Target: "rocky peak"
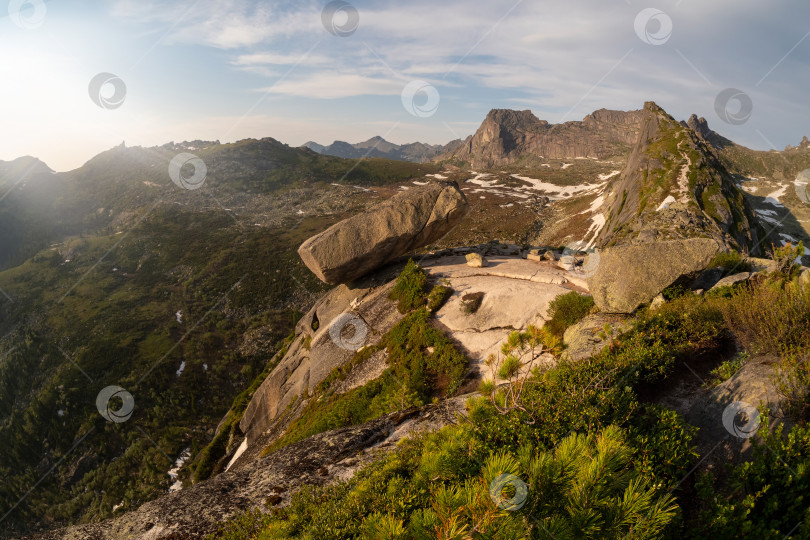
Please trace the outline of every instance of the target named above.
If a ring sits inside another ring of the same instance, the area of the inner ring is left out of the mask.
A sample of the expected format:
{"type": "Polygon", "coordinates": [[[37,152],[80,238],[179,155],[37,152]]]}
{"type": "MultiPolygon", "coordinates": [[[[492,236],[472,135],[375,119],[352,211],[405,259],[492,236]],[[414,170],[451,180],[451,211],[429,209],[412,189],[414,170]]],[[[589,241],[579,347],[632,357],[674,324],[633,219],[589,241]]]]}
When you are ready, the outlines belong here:
{"type": "Polygon", "coordinates": [[[458,149],[436,159],[465,162],[474,167],[489,167],[510,164],[527,155],[555,159],[585,157],[597,158],[626,154],[636,140],[641,120],[641,111],[614,111],[601,109],[587,116],[581,121],[572,121],[559,124],[551,124],[545,120],[540,120],[529,110],[520,111],[504,109],[493,109],[488,114],[475,134],[458,149]]]}
{"type": "Polygon", "coordinates": [[[646,103],[644,117],[637,142],[631,153],[624,171],[607,185],[603,210],[607,222],[600,234],[599,245],[630,244],[708,236],[724,246],[742,249],[753,247],[758,236],[753,215],[741,192],[702,134],[711,132],[703,119],[693,116],[688,123],[679,123],[654,103],[646,103]]]}
{"type": "Polygon", "coordinates": [[[699,117],[695,114],[692,114],[687,122],[681,122],[681,125],[690,129],[696,133],[699,137],[711,145],[713,148],[720,149],[733,145],[734,143],[728,139],[720,135],[709,127],[707,120],[703,117],[699,117]]]}

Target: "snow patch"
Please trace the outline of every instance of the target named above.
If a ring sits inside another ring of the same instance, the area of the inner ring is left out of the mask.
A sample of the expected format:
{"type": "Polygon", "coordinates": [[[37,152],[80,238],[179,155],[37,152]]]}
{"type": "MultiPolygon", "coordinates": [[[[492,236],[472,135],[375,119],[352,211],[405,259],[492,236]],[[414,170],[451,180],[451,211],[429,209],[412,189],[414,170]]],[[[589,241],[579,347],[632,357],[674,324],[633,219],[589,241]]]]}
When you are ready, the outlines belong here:
{"type": "Polygon", "coordinates": [[[183,486],[181,481],[178,478],[179,472],[185,463],[191,456],[191,448],[186,448],[177,459],[174,463],[174,467],[168,471],[168,474],[174,482],[169,489],[170,492],[182,490],[183,486]]]}
{"type": "Polygon", "coordinates": [[[186,361],[184,360],[182,360],[180,366],[176,372],[176,375],[179,377],[182,373],[184,370],[186,365],[186,361]]]}
{"type": "Polygon", "coordinates": [[[178,323],[182,324],[183,322],[183,314],[182,310],[178,310],[175,314],[176,320],[178,323]]]}
{"type": "Polygon", "coordinates": [[[246,450],[248,446],[246,437],[240,445],[224,470],[227,471],[231,467],[246,450]]]}
{"type": "Polygon", "coordinates": [[[616,176],[617,175],[621,174],[621,170],[615,170],[609,173],[599,174],[598,176],[599,180],[604,181],[616,176]]]}
{"type": "Polygon", "coordinates": [[[670,205],[678,201],[671,195],[667,197],[666,197],[659,207],[657,208],[656,212],[669,208],[670,205]]]}
{"type": "Polygon", "coordinates": [[[780,201],[780,197],[784,196],[788,186],[782,186],[781,188],[767,195],[763,202],[770,204],[777,207],[785,207],[780,201]]]}
{"type": "Polygon", "coordinates": [[[780,236],[784,239],[783,241],[783,245],[787,244],[785,243],[790,243],[794,244],[798,242],[797,239],[790,235],[785,233],[779,233],[779,237],[780,236]]]}

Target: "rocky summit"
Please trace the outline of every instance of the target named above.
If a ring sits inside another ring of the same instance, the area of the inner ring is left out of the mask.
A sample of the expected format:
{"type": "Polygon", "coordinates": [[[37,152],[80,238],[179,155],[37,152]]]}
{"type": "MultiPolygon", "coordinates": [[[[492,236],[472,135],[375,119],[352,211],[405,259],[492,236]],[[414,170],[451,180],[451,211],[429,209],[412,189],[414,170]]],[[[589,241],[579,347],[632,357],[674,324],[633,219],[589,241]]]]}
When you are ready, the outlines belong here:
{"type": "Polygon", "coordinates": [[[358,278],[394,259],[437,240],[444,236],[465,216],[469,209],[467,199],[456,184],[451,182],[431,182],[424,185],[412,187],[360,215],[353,216],[306,240],[297,251],[310,270],[321,280],[330,284],[346,283],[358,278]]]}
{"type": "Polygon", "coordinates": [[[496,109],[491,111],[473,136],[469,137],[459,148],[443,157],[452,161],[466,162],[475,167],[488,167],[508,164],[527,157],[554,158],[571,158],[582,157],[601,158],[624,153],[626,149],[636,142],[643,116],[641,111],[614,111],[603,109],[593,112],[582,120],[555,124],[539,119],[529,111],[496,109]]]}

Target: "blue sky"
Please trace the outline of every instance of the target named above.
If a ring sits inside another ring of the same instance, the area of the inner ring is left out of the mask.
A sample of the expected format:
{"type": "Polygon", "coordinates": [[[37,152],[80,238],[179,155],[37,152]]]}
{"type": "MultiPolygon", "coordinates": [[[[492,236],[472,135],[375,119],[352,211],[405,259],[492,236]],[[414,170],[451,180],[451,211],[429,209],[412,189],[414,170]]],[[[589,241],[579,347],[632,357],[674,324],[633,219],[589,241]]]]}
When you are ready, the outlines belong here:
{"type": "Polygon", "coordinates": [[[359,18],[354,32],[344,37],[328,32],[321,17],[327,1],[263,2],[240,0],[143,1],[16,0],[0,11],[0,160],[33,154],[57,170],[74,169],[99,152],[124,141],[129,145],[153,145],[189,139],[232,140],[270,136],[294,146],[311,139],[326,145],[337,139],[357,142],[378,134],[394,142],[444,143],[471,134],[491,108],[529,109],[550,123],[579,119],[597,108],[636,109],[652,99],[680,120],[694,113],[706,117],[714,129],[740,143],[760,149],[796,144],[810,131],[807,89],[810,85],[810,4],[803,0],[762,2],[722,0],[648,1],[644,0],[516,1],[355,1],[329,21],[354,27],[352,7],[359,18]],[[99,73],[113,73],[127,85],[122,106],[108,109],[97,105],[87,92],[90,81],[99,73]],[[730,86],[749,96],[754,109],[735,125],[723,122],[716,111],[716,95],[730,86]],[[401,93],[413,80],[434,89],[432,96],[417,94],[417,116],[406,110],[401,93]]]}

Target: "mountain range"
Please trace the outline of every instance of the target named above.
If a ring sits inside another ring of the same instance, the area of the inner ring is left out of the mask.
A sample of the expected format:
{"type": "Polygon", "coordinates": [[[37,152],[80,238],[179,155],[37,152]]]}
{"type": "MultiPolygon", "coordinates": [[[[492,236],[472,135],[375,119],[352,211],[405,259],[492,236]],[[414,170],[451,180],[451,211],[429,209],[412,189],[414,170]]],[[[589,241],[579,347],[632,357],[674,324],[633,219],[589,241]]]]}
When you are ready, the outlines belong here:
{"type": "Polygon", "coordinates": [[[335,141],[327,147],[311,141],[305,143],[302,147],[308,148],[316,153],[350,159],[371,158],[380,158],[421,163],[430,161],[457,148],[463,143],[459,140],[455,140],[443,145],[431,145],[418,142],[400,145],[388,142],[380,136],[375,136],[366,141],[352,144],[342,141],[335,141]]]}

